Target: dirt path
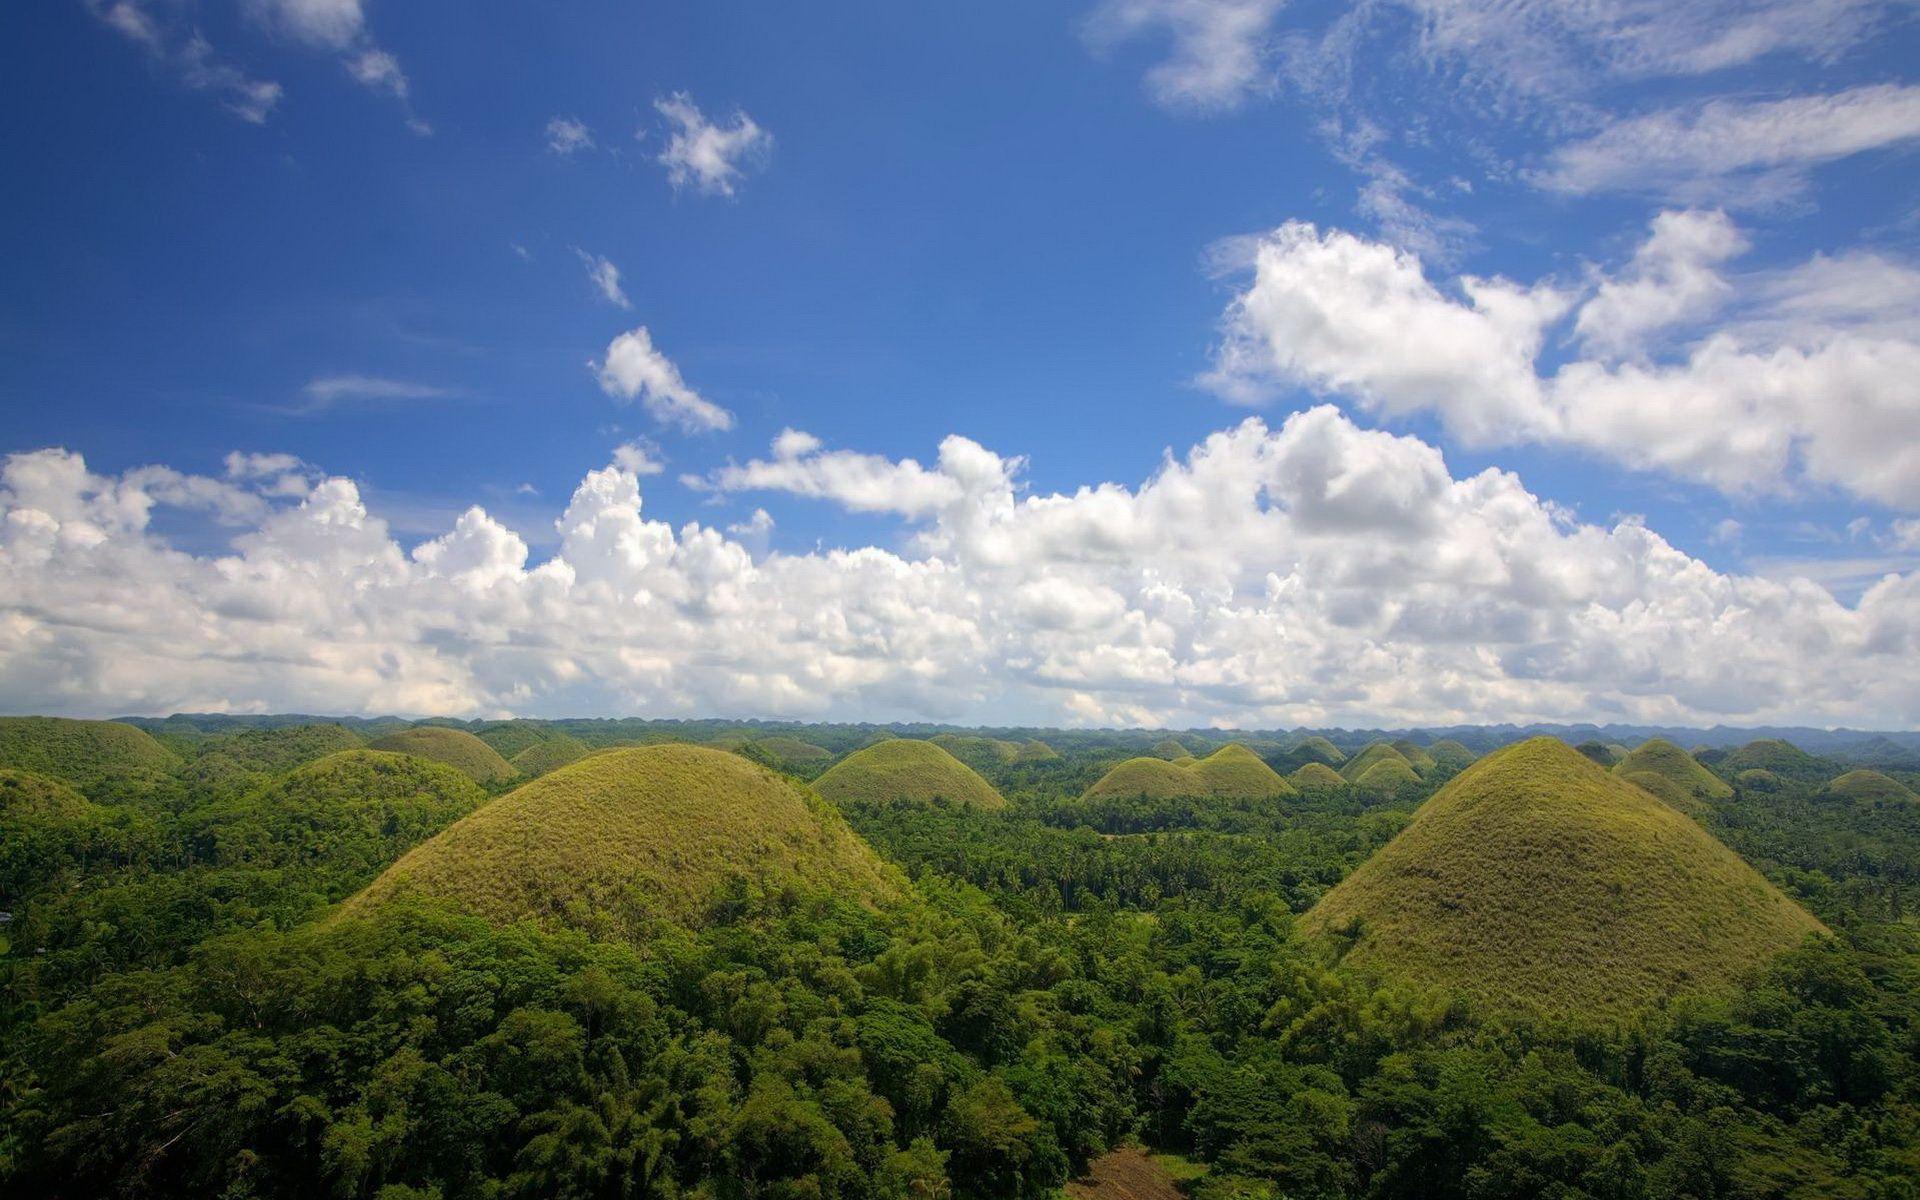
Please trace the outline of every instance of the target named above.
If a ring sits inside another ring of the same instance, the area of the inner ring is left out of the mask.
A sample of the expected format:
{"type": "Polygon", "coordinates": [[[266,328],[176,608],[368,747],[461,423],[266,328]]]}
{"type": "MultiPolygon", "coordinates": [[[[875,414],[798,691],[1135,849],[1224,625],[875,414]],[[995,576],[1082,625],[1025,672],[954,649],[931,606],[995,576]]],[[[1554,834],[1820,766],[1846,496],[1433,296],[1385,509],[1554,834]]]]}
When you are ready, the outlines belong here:
{"type": "Polygon", "coordinates": [[[1091,1162],[1086,1173],[1066,1184],[1066,1193],[1074,1200],[1182,1200],[1182,1194],[1169,1174],[1151,1161],[1142,1150],[1129,1147],[1112,1151],[1091,1162]]]}

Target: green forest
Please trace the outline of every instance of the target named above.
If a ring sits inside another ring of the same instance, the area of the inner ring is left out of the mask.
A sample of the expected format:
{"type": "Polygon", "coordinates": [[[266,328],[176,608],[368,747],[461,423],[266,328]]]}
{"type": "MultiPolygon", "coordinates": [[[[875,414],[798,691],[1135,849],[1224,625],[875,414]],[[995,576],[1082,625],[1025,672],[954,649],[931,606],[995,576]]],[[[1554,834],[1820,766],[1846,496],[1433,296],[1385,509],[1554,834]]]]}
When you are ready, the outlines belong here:
{"type": "Polygon", "coordinates": [[[1380,1198],[1920,1198],[1920,756],[1812,753],[1776,738],[1688,749],[1667,740],[1418,734],[998,731],[664,722],[71,721],[6,717],[0,741],[0,1195],[28,1197],[532,1197],[915,1200],[1131,1199],[1089,1172],[1123,1146],[1190,1200],[1380,1198]]]}

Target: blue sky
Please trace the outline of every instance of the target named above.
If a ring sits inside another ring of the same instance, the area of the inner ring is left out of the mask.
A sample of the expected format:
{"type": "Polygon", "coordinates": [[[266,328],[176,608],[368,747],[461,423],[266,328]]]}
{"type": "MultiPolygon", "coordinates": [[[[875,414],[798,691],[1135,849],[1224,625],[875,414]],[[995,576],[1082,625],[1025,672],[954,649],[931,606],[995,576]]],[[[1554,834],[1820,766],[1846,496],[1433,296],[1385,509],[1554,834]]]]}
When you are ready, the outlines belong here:
{"type": "MultiPolygon", "coordinates": [[[[638,440],[646,517],[726,529],[764,508],[772,528],[739,535],[754,555],[870,545],[925,559],[930,507],[852,497],[835,475],[724,477],[794,428],[834,451],[931,465],[952,433],[1022,465],[1014,492],[1032,498],[1112,482],[1130,490],[1214,432],[1332,402],[1355,428],[1409,435],[1443,453],[1452,480],[1500,467],[1565,523],[1610,528],[1630,514],[1721,577],[1813,578],[1849,613],[1874,581],[1920,562],[1920,486],[1897,463],[1920,440],[1897,368],[1914,349],[1919,37],[1907,4],[1491,5],[1449,0],[1343,6],[1238,0],[1128,0],[1103,6],[405,5],[339,0],[99,0],[29,6],[4,46],[0,334],[0,452],[65,449],[104,479],[152,464],[213,481],[231,451],[292,455],[307,481],[343,476],[403,553],[443,534],[473,504],[529,543],[528,569],[560,545],[554,525],[584,475],[638,440]],[[731,427],[694,431],[602,379],[616,337],[644,327],[652,352],[731,427]],[[1486,330],[1466,277],[1501,280],[1545,314],[1486,330]],[[1316,345],[1304,330],[1391,302],[1413,305],[1364,340],[1316,345]],[[717,160],[674,168],[675,103],[699,132],[739,137],[717,160]],[[1712,448],[1728,412],[1790,450],[1712,448]],[[1616,402],[1635,370],[1683,374],[1665,399],[1616,402]],[[1747,357],[1725,372],[1686,369],[1716,337],[1747,357]],[[1666,320],[1608,317],[1593,300],[1612,283],[1629,313],[1671,308],[1666,320]],[[1642,253],[1661,214],[1679,215],[1669,256],[1642,253]],[[618,300],[590,274],[600,261],[618,268],[618,300]],[[1571,381],[1589,366],[1617,387],[1571,381]]],[[[1070,713],[1027,677],[1016,708],[1090,720],[1313,716],[1312,703],[1106,695],[1070,713]]],[[[137,532],[212,562],[253,526],[163,499],[137,532]]],[[[1346,715],[1567,705],[1491,691],[1467,706],[1372,693],[1346,715]]],[[[16,647],[21,702],[53,703],[85,686],[16,647]]],[[[761,663],[727,686],[685,685],[686,704],[751,706],[761,663]]],[[[922,692],[851,685],[825,711],[876,711],[922,692]]],[[[1636,711],[1706,712],[1679,687],[1616,699],[1636,711]]],[[[632,687],[547,693],[533,707],[631,703],[632,687]]],[[[285,680],[226,684],[241,707],[302,697],[285,680]]],[[[489,711],[515,705],[497,687],[424,692],[489,711]]],[[[952,682],[972,714],[1003,703],[1003,685],[952,682]]],[[[208,701],[138,685],[127,702],[208,701]]],[[[316,687],[315,707],[363,703],[316,687]]]]}

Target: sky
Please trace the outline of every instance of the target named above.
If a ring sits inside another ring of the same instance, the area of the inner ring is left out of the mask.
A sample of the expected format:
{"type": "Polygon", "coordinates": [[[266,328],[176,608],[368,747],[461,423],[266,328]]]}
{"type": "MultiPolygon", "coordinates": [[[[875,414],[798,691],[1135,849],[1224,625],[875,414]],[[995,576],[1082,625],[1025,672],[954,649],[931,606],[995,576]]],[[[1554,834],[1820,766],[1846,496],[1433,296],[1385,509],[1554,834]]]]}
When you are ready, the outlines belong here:
{"type": "Polygon", "coordinates": [[[0,49],[0,676],[0,710],[96,716],[180,711],[766,717],[1013,724],[1282,727],[1550,720],[1915,727],[1920,708],[1920,8],[1887,0],[1519,0],[1097,0],[1071,5],[381,3],[377,0],[51,0],[19,11],[0,49]]]}

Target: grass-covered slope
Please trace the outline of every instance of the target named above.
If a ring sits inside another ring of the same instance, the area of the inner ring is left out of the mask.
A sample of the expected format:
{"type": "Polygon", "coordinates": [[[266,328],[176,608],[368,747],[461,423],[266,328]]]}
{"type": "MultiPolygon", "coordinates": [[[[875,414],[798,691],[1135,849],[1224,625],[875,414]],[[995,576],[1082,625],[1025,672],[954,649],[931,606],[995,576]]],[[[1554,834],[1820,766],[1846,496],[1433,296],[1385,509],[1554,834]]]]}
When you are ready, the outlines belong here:
{"type": "Polygon", "coordinates": [[[827,760],[833,757],[832,751],[792,736],[776,735],[756,740],[748,744],[772,760],[785,763],[807,763],[827,760]]]}
{"type": "Polygon", "coordinates": [[[1306,763],[1287,776],[1288,782],[1297,790],[1304,794],[1321,793],[1336,793],[1345,789],[1348,785],[1338,772],[1323,762],[1314,761],[1306,763]]]}
{"type": "Polygon", "coordinates": [[[1822,796],[1856,802],[1875,804],[1920,802],[1920,796],[1895,779],[1873,769],[1859,769],[1847,773],[1832,781],[1822,791],[1822,796]]]}
{"type": "Polygon", "coordinates": [[[1147,757],[1132,758],[1117,765],[1087,790],[1085,799],[1144,797],[1150,799],[1204,798],[1261,799],[1296,795],[1296,790],[1252,751],[1240,744],[1228,744],[1203,759],[1187,758],[1175,760],[1147,757]]]}
{"type": "Polygon", "coordinates": [[[781,776],[739,755],[700,746],[658,744],[595,754],[496,799],[408,853],[341,909],[343,915],[368,911],[396,898],[414,896],[445,901],[499,923],[527,919],[596,923],[631,931],[648,919],[693,920],[703,914],[721,889],[737,876],[769,891],[797,882],[877,902],[901,894],[899,878],[826,804],[781,776]]]}
{"type": "Polygon", "coordinates": [[[1428,754],[1440,769],[1455,772],[1463,770],[1477,759],[1478,755],[1465,745],[1453,739],[1443,739],[1435,742],[1426,748],[1428,754]]]}
{"type": "Polygon", "coordinates": [[[1351,784],[1356,794],[1366,799],[1380,801],[1398,797],[1403,789],[1420,783],[1419,773],[1403,757],[1383,755],[1354,777],[1351,784]]]}
{"type": "Polygon", "coordinates": [[[1015,763],[1051,762],[1060,760],[1061,756],[1050,744],[1038,739],[1029,739],[1021,744],[1013,759],[1015,763]]]}
{"type": "Polygon", "coordinates": [[[836,803],[887,802],[903,799],[926,802],[942,797],[949,802],[986,809],[1004,808],[1005,800],[980,774],[931,741],[896,738],[873,744],[841,760],[814,782],[815,791],[836,803]]]}
{"type": "Polygon", "coordinates": [[[528,778],[538,777],[587,756],[589,749],[582,741],[568,735],[560,734],[528,745],[511,758],[510,763],[519,774],[528,778]]]}
{"type": "Polygon", "coordinates": [[[1350,783],[1355,783],[1367,772],[1381,762],[1396,762],[1406,767],[1408,771],[1417,774],[1413,764],[1391,744],[1384,742],[1373,742],[1344,762],[1339,769],[1341,775],[1350,783]]]}
{"type": "Polygon", "coordinates": [[[1332,767],[1337,767],[1345,761],[1347,756],[1340,749],[1324,736],[1313,735],[1300,740],[1289,748],[1288,752],[1291,757],[1301,762],[1317,762],[1332,767]]]}
{"type": "Polygon", "coordinates": [[[116,722],[28,716],[0,718],[0,766],[47,776],[84,787],[108,779],[138,778],[168,771],[178,766],[180,759],[140,728],[116,722]]]}
{"type": "Polygon", "coordinates": [[[1726,754],[1717,765],[1723,774],[1731,777],[1747,770],[1766,770],[1781,778],[1816,779],[1827,773],[1828,769],[1820,759],[1782,739],[1760,739],[1748,743],[1726,754]]]}
{"type": "Polygon", "coordinates": [[[314,723],[244,730],[209,741],[204,754],[194,765],[202,776],[219,776],[230,770],[268,774],[275,774],[343,751],[362,747],[365,743],[359,735],[337,723],[314,723]]]}
{"type": "Polygon", "coordinates": [[[56,822],[76,820],[85,817],[94,810],[94,806],[71,787],[57,780],[28,772],[9,769],[0,769],[0,818],[9,821],[56,822]]]}
{"type": "Polygon", "coordinates": [[[480,783],[496,783],[516,777],[515,768],[492,747],[473,734],[460,730],[436,726],[417,726],[382,737],[370,745],[372,749],[409,754],[450,765],[480,783]]]}
{"type": "Polygon", "coordinates": [[[1422,806],[1405,829],[1320,901],[1299,923],[1304,935],[1344,949],[1347,964],[1422,985],[1466,993],[1488,1007],[1579,1019],[1628,1015],[1682,991],[1722,989],[1823,926],[1696,823],[1601,768],[1557,738],[1537,737],[1485,756],[1422,806]]]}
{"type": "Polygon", "coordinates": [[[1644,773],[1661,776],[1678,788],[1699,800],[1725,799],[1733,794],[1732,787],[1715,775],[1679,746],[1660,738],[1653,738],[1633,750],[1612,769],[1618,774],[1629,778],[1644,773]]]}
{"type": "Polygon", "coordinates": [[[1423,776],[1434,770],[1437,765],[1436,761],[1426,748],[1408,739],[1398,739],[1390,744],[1411,765],[1418,774],[1423,776]]]}
{"type": "Polygon", "coordinates": [[[1156,743],[1149,752],[1149,756],[1171,761],[1193,758],[1191,751],[1182,743],[1172,738],[1166,738],[1156,743]]]}

